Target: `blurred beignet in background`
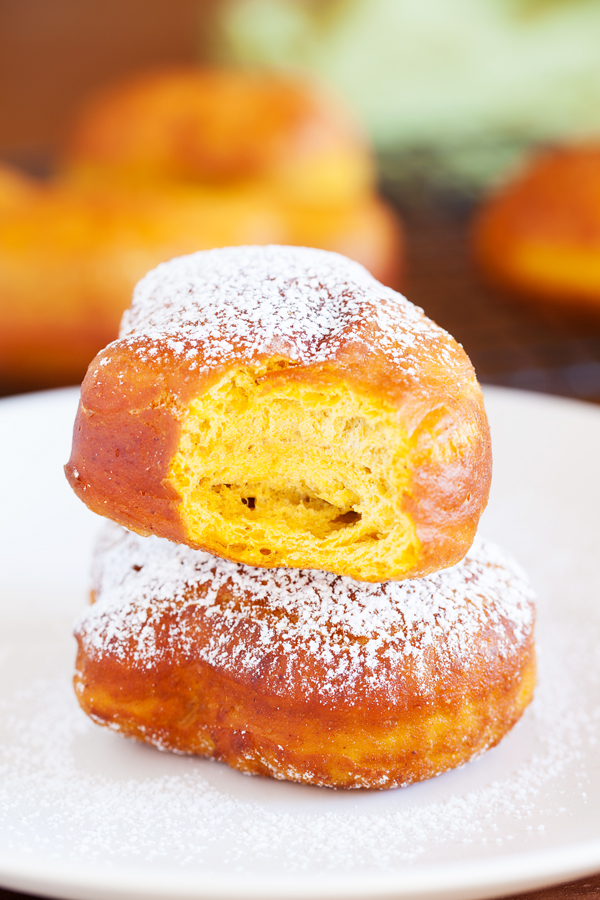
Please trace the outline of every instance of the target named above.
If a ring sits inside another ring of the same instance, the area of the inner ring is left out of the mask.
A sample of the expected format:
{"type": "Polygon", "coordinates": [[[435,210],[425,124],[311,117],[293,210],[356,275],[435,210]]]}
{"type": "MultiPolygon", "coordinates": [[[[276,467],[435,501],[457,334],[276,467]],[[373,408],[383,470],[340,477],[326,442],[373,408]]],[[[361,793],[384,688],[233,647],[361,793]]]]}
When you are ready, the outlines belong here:
{"type": "Polygon", "coordinates": [[[535,682],[534,609],[531,589],[519,567],[492,544],[478,540],[458,566],[420,580],[367,585],[321,572],[276,569],[268,572],[221,560],[156,538],[143,538],[110,524],[95,558],[94,603],[76,625],[78,649],[74,687],[81,707],[96,722],[159,748],[217,758],[244,772],[324,786],[352,788],[392,788],[431,777],[470,760],[498,742],[516,722],[531,699],[535,682]]]}
{"type": "Polygon", "coordinates": [[[0,161],[0,216],[21,208],[35,198],[37,194],[38,186],[35,180],[25,175],[14,167],[0,161]]]}
{"type": "Polygon", "coordinates": [[[458,562],[469,548],[488,497],[491,473],[490,437],[481,392],[468,357],[455,341],[402,296],[378,283],[363,267],[335,253],[295,247],[236,247],[199,253],[163,264],[138,283],[119,338],[95,358],[83,383],[67,476],[75,492],[91,509],[141,533],[151,533],[251,565],[323,569],[367,581],[417,577],[458,562]]]}
{"type": "MultiPolygon", "coordinates": [[[[318,247],[344,253],[367,267],[376,278],[397,288],[403,266],[403,234],[399,218],[376,193],[377,174],[372,148],[361,126],[340,98],[310,77],[270,69],[208,66],[149,71],[107,88],[89,99],[72,131],[61,162],[62,178],[79,183],[110,182],[128,190],[133,185],[193,185],[245,196],[260,208],[271,208],[280,228],[263,242],[318,247]]],[[[201,249],[237,243],[215,241],[195,247],[201,249]]],[[[239,243],[254,243],[251,237],[239,243]]]]}
{"type": "Polygon", "coordinates": [[[403,239],[401,222],[375,191],[376,171],[368,141],[341,101],[310,80],[269,71],[209,68],[154,72],[135,77],[88,100],[59,165],[59,174],[44,184],[22,176],[8,167],[0,167],[0,378],[17,380],[24,387],[80,381],[95,353],[116,336],[121,314],[129,303],[135,282],[159,262],[193,251],[237,244],[291,244],[337,250],[363,263],[377,278],[396,287],[402,270],[403,239]]]}
{"type": "Polygon", "coordinates": [[[68,186],[52,183],[34,187],[26,202],[14,203],[3,216],[0,196],[0,377],[22,379],[23,384],[41,382],[47,385],[82,379],[89,363],[99,349],[116,336],[123,311],[130,301],[132,288],[148,269],[173,256],[222,243],[236,243],[250,238],[259,243],[276,235],[283,240],[287,232],[277,210],[262,207],[256,197],[216,194],[172,187],[156,191],[143,190],[126,192],[90,186],[68,186]]]}
{"type": "Polygon", "coordinates": [[[520,295],[555,305],[579,307],[600,312],[600,144],[589,143],[546,150],[535,155],[520,173],[489,197],[479,212],[474,226],[474,245],[476,257],[482,271],[489,280],[520,295]]]}
{"type": "Polygon", "coordinates": [[[370,194],[348,208],[314,209],[310,207],[288,207],[280,216],[280,220],[286,231],[286,238],[281,242],[288,245],[314,247],[340,253],[361,264],[381,283],[397,289],[402,275],[404,239],[402,225],[391,207],[374,194],[370,194]]]}
{"type": "Polygon", "coordinates": [[[309,78],[267,70],[241,68],[191,67],[143,73],[106,89],[89,99],[75,124],[64,154],[63,169],[70,177],[89,178],[110,177],[128,182],[186,181],[214,185],[264,181],[265,188],[303,205],[325,206],[351,203],[373,189],[376,177],[369,143],[364,133],[340,99],[309,78]]]}

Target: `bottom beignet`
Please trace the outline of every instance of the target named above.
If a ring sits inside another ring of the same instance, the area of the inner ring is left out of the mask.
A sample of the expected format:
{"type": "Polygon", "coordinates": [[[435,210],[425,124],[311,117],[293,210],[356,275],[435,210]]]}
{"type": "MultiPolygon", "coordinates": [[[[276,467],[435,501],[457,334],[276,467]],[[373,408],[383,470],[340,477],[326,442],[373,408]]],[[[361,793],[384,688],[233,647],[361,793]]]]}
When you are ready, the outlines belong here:
{"type": "Polygon", "coordinates": [[[461,564],[422,579],[383,583],[362,583],[327,573],[303,570],[250,568],[153,537],[140,537],[112,524],[104,534],[95,559],[94,604],[75,626],[79,650],[74,686],[82,708],[95,721],[163,749],[215,757],[244,772],[332,787],[390,788],[422,780],[464,763],[498,742],[516,722],[531,699],[535,682],[534,609],[531,591],[521,570],[493,544],[478,540],[461,564]]]}

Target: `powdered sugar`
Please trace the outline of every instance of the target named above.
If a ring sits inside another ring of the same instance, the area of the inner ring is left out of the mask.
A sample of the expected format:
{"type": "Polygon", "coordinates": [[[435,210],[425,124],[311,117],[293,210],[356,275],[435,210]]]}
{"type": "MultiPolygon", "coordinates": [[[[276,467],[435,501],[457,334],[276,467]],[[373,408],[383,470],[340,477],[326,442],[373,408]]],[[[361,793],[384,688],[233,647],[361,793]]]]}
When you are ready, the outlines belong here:
{"type": "MultiPolygon", "coordinates": [[[[200,349],[204,368],[242,359],[248,362],[266,355],[282,354],[304,365],[334,359],[342,346],[357,344],[364,350],[372,349],[402,368],[408,378],[417,378],[424,354],[429,350],[451,370],[464,367],[464,358],[448,340],[448,335],[401,295],[377,282],[362,266],[336,253],[306,248],[272,246],[264,247],[235,247],[203,251],[163,263],[146,275],[135,288],[131,309],[124,314],[118,346],[124,346],[142,360],[156,359],[166,352],[192,369],[197,368],[200,349]]],[[[110,355],[111,344],[99,364],[110,355]]]]}
{"type": "Polygon", "coordinates": [[[371,691],[381,698],[394,682],[388,675],[389,670],[404,665],[422,698],[432,697],[447,673],[457,665],[468,671],[474,653],[511,656],[530,638],[534,615],[531,590],[520,568],[493,544],[478,539],[466,558],[454,567],[418,580],[370,584],[318,571],[251,568],[154,537],[140,537],[108,523],[95,559],[94,588],[97,601],[76,625],[87,653],[96,656],[108,653],[127,658],[130,665],[153,667],[157,657],[199,658],[228,672],[258,671],[267,655],[276,654],[283,660],[284,678],[276,684],[283,691],[299,689],[350,702],[356,691],[371,691]],[[199,646],[188,612],[192,606],[198,615],[210,619],[209,637],[199,646]],[[480,639],[488,625],[495,632],[492,645],[480,639]],[[315,661],[323,672],[318,684],[310,677],[315,661]]]}
{"type": "MultiPolygon", "coordinates": [[[[596,760],[600,729],[597,705],[600,665],[599,617],[591,603],[583,621],[550,623],[543,609],[540,683],[534,704],[500,746],[462,769],[398,792],[336,792],[245,776],[213,761],[159,753],[93,725],[77,706],[70,680],[72,650],[65,641],[66,624],[62,610],[56,627],[5,633],[5,655],[0,661],[0,845],[9,853],[35,856],[37,869],[50,859],[114,868],[117,880],[124,866],[134,868],[141,885],[146,874],[170,880],[172,898],[180,896],[174,885],[182,871],[197,879],[199,897],[208,874],[243,873],[247,878],[289,876],[289,894],[303,873],[317,880],[329,874],[341,880],[349,873],[374,879],[383,872],[396,873],[399,887],[417,866],[424,876],[438,865],[480,861],[490,864],[508,853],[559,849],[568,840],[591,841],[599,836],[597,815],[592,814],[600,799],[596,760]]],[[[373,880],[362,896],[387,896],[373,880]]],[[[311,896],[299,888],[293,896],[311,896]]],[[[248,896],[232,889],[229,896],[248,896]]]]}

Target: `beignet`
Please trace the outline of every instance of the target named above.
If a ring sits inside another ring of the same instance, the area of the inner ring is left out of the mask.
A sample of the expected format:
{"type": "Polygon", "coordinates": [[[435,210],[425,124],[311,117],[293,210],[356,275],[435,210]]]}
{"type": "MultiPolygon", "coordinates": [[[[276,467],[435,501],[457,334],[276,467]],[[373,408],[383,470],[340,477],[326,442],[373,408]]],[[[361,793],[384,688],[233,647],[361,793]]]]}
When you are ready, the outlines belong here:
{"type": "Polygon", "coordinates": [[[364,584],[322,572],[277,569],[266,571],[233,563],[156,538],[143,538],[110,524],[95,559],[94,590],[96,601],[77,623],[76,695],[84,711],[96,722],[162,749],[213,757],[245,772],[324,786],[390,788],[425,779],[462,764],[497,743],[515,723],[532,697],[535,675],[533,595],[520,569],[493,544],[478,539],[466,558],[455,567],[417,581],[364,584]]]}
{"type": "Polygon", "coordinates": [[[93,510],[142,534],[154,534],[250,565],[320,569],[370,582],[415,577],[452,565],[466,554],[487,501],[491,472],[490,437],[480,388],[464,349],[402,296],[376,282],[363,267],[335,253],[293,247],[236,247],[199,253],[164,263],[140,281],[122,324],[121,336],[95,358],[84,381],[67,476],[78,496],[93,510]]]}
{"type": "Polygon", "coordinates": [[[482,273],[491,283],[537,303],[583,310],[597,314],[600,310],[600,143],[589,142],[547,149],[534,155],[519,173],[488,197],[476,216],[473,234],[474,252],[482,273]]]}

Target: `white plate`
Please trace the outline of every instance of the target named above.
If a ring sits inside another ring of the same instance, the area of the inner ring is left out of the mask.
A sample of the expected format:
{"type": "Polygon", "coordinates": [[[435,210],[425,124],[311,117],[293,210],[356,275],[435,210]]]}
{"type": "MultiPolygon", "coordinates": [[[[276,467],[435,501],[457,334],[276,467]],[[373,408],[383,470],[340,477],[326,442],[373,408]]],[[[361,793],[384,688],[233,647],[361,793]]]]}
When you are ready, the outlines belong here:
{"type": "Polygon", "coordinates": [[[426,783],[390,792],[338,792],[243,776],[218,763],[160,753],[95,726],[78,710],[70,685],[74,648],[70,623],[86,600],[90,551],[99,521],[72,496],[60,469],[68,454],[76,391],[59,391],[0,402],[1,599],[0,604],[0,884],[38,894],[87,900],[213,898],[467,898],[489,897],[565,880],[600,869],[600,419],[598,408],[530,394],[491,388],[486,392],[495,452],[494,487],[482,531],[514,552],[529,572],[539,595],[540,683],[533,706],[502,744],[474,763],[426,783]]]}

